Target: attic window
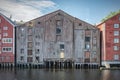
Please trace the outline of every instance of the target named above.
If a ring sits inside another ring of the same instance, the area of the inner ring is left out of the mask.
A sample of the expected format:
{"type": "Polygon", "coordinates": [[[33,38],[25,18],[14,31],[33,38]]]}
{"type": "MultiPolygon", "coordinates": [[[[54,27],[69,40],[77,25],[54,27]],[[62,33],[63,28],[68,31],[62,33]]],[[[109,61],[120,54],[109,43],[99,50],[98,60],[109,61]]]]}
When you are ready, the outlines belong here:
{"type": "Polygon", "coordinates": [[[58,15],[61,15],[59,12],[58,15]]]}
{"type": "Polygon", "coordinates": [[[39,25],[41,22],[38,22],[39,25]]]}
{"type": "Polygon", "coordinates": [[[32,24],[32,22],[29,22],[29,24],[32,24]]]}
{"type": "Polygon", "coordinates": [[[82,23],[79,23],[79,26],[82,26],[82,23]]]}

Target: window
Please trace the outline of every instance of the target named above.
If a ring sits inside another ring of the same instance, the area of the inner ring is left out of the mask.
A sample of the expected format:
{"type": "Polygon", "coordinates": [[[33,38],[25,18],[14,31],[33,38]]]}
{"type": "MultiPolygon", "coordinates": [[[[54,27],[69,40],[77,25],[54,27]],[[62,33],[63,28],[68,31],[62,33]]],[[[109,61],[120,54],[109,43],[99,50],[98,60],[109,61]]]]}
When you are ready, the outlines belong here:
{"type": "Polygon", "coordinates": [[[56,30],[56,34],[60,34],[61,33],[61,29],[57,27],[56,30]]]}
{"type": "Polygon", "coordinates": [[[96,44],[97,42],[96,38],[93,38],[93,44],[96,44]]]}
{"type": "Polygon", "coordinates": [[[85,37],[85,41],[87,42],[90,42],[90,37],[85,37]]]}
{"type": "Polygon", "coordinates": [[[32,48],[32,42],[28,42],[28,48],[32,48]]]}
{"type": "Polygon", "coordinates": [[[12,38],[3,38],[2,41],[2,43],[12,43],[12,38]]]}
{"type": "Polygon", "coordinates": [[[4,52],[12,52],[12,47],[3,47],[2,50],[4,52]]]}
{"type": "Polygon", "coordinates": [[[64,50],[64,44],[60,44],[60,49],[63,50],[64,50]]]}
{"type": "Polygon", "coordinates": [[[85,58],[90,58],[90,52],[85,52],[85,58]]]}
{"type": "Polygon", "coordinates": [[[9,27],[5,26],[4,25],[3,30],[8,30],[8,28],[9,27]]]}
{"type": "Polygon", "coordinates": [[[39,25],[41,22],[38,22],[39,25]]]}
{"type": "Polygon", "coordinates": [[[119,24],[114,24],[114,28],[119,28],[119,24]]]}
{"type": "Polygon", "coordinates": [[[8,36],[8,33],[3,33],[3,35],[4,37],[8,36]]]}
{"type": "Polygon", "coordinates": [[[22,57],[21,55],[20,60],[23,61],[24,59],[23,55],[22,57]]]}
{"type": "Polygon", "coordinates": [[[40,39],[40,35],[36,35],[36,38],[40,39]]]}
{"type": "Polygon", "coordinates": [[[114,43],[119,43],[119,38],[114,38],[114,43]]]}
{"type": "Polygon", "coordinates": [[[114,50],[116,51],[120,49],[119,48],[118,46],[114,46],[114,50]]]}
{"type": "Polygon", "coordinates": [[[114,31],[114,36],[119,36],[119,31],[114,31]]]}
{"type": "Polygon", "coordinates": [[[28,41],[32,41],[32,35],[29,35],[28,37],[28,41]]]}
{"type": "Polygon", "coordinates": [[[36,61],[39,62],[39,56],[36,56],[36,61]]]}
{"type": "Polygon", "coordinates": [[[21,28],[21,31],[24,31],[24,28],[21,28]]]}
{"type": "Polygon", "coordinates": [[[33,60],[33,58],[31,57],[27,57],[27,62],[32,62],[33,60]]]}
{"type": "Polygon", "coordinates": [[[82,23],[79,23],[79,26],[82,26],[82,23]]]}
{"type": "Polygon", "coordinates": [[[37,54],[41,51],[39,49],[36,49],[36,54],[37,54]]]}
{"type": "Polygon", "coordinates": [[[92,58],[97,58],[97,55],[95,51],[92,53],[92,58]]]}
{"type": "Polygon", "coordinates": [[[24,49],[21,49],[20,52],[21,53],[23,54],[24,53],[24,49]]]}
{"type": "Polygon", "coordinates": [[[35,42],[36,47],[38,45],[39,47],[40,43],[41,42],[35,42]]]}
{"type": "Polygon", "coordinates": [[[114,55],[114,60],[119,60],[119,55],[115,54],[117,55],[114,55]]]}
{"type": "Polygon", "coordinates": [[[56,26],[59,27],[62,25],[61,20],[57,20],[56,22],[56,26]]]}
{"type": "Polygon", "coordinates": [[[32,55],[32,50],[28,50],[28,55],[32,55]]]}
{"type": "Polygon", "coordinates": [[[85,49],[90,49],[90,44],[85,44],[85,49]]]}
{"type": "Polygon", "coordinates": [[[28,28],[28,34],[31,35],[32,35],[32,28],[28,28]]]}

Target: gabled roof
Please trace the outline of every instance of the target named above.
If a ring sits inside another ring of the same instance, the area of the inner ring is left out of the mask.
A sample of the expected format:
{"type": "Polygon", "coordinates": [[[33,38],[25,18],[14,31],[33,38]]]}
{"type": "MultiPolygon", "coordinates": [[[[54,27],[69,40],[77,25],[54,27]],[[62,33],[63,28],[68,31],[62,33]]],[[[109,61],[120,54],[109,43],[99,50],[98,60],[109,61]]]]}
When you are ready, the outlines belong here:
{"type": "Polygon", "coordinates": [[[117,13],[117,14],[113,16],[102,22],[97,25],[98,26],[104,23],[114,17],[120,14],[120,13],[117,13]]]}
{"type": "Polygon", "coordinates": [[[15,24],[12,20],[1,13],[0,14],[0,15],[12,25],[15,26],[15,24]]]}
{"type": "Polygon", "coordinates": [[[33,22],[37,20],[44,20],[46,21],[49,20],[51,18],[59,14],[60,14],[66,17],[66,18],[68,18],[70,21],[73,21],[73,22],[81,22],[87,24],[87,26],[84,26],[85,29],[87,28],[87,29],[96,29],[96,27],[93,26],[94,26],[86,22],[81,20],[68,14],[68,13],[65,12],[62,10],[59,9],[60,10],[55,11],[34,19],[36,18],[25,23],[23,25],[27,23],[34,21],[33,22]],[[48,17],[46,18],[46,17],[48,17]],[[85,28],[85,27],[87,27],[85,28]]]}

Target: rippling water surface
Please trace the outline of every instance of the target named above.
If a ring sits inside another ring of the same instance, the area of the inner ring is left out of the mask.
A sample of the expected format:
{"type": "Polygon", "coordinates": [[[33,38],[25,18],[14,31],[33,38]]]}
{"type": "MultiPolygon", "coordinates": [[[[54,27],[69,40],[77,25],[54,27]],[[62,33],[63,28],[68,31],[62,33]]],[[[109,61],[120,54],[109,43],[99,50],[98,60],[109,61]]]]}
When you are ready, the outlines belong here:
{"type": "Polygon", "coordinates": [[[13,70],[9,69],[0,69],[0,80],[120,80],[120,70],[106,70],[90,69],[85,69],[87,70],[83,69],[55,69],[57,70],[53,69],[18,69],[14,70],[13,68],[13,70]]]}

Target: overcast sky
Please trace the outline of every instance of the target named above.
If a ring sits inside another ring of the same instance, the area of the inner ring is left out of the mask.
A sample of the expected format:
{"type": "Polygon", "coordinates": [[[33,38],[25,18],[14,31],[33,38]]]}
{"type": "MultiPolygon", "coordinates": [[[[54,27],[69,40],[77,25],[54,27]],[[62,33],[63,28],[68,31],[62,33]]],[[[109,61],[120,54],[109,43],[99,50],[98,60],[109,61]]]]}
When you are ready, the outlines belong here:
{"type": "Polygon", "coordinates": [[[21,20],[26,21],[39,17],[43,15],[57,10],[60,9],[75,17],[76,17],[89,23],[94,24],[99,23],[101,19],[111,12],[114,11],[116,11],[120,9],[120,0],[0,0],[0,13],[2,13],[8,17],[11,15],[12,15],[12,20],[16,20],[20,21],[21,20]]]}

